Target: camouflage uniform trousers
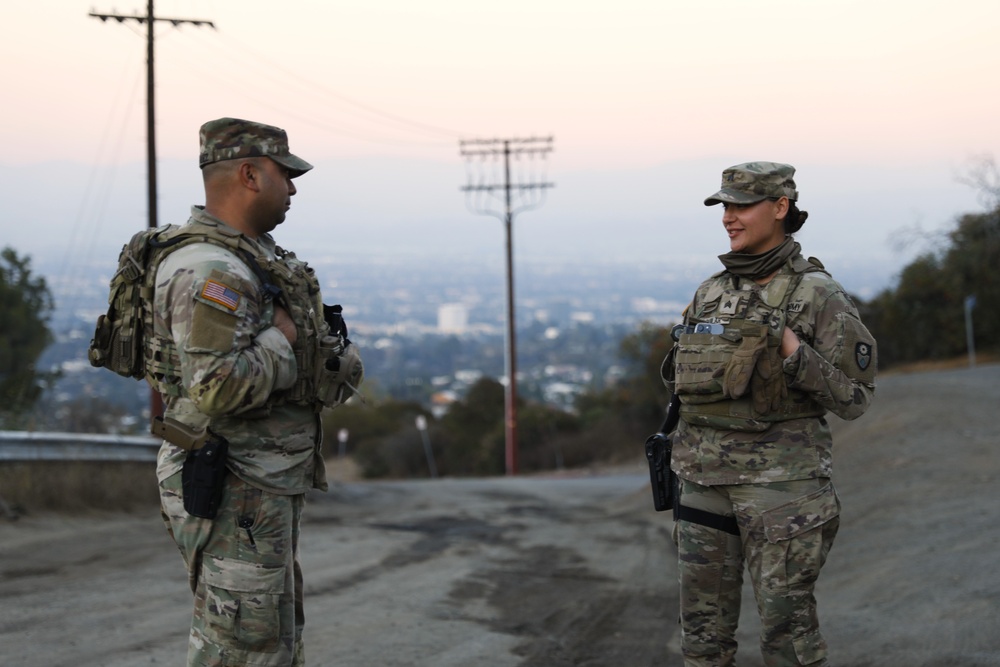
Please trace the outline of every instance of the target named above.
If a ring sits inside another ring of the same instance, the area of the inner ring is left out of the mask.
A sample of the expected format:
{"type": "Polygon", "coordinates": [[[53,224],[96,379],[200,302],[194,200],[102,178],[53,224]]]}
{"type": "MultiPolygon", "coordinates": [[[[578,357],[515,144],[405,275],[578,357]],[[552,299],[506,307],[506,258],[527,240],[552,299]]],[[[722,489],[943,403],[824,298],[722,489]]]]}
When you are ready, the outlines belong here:
{"type": "Polygon", "coordinates": [[[195,597],[187,663],[189,667],[304,667],[302,632],[304,623],[302,575],[298,558],[299,527],[304,499],[303,495],[284,496],[262,491],[230,473],[227,477],[218,515],[213,520],[191,517],[183,508],[180,472],[160,483],[161,512],[168,531],[176,542],[188,570],[189,582],[195,597]]]}
{"type": "Polygon", "coordinates": [[[820,633],[814,593],[815,584],[839,528],[840,503],[832,484],[828,478],[771,483],[723,486],[704,486],[682,479],[680,504],[716,514],[736,517],[740,530],[740,537],[695,523],[677,521],[673,535],[678,548],[682,642],[685,667],[733,667],[737,648],[735,636],[739,618],[744,565],[749,572],[761,622],[760,648],[766,667],[827,666],[827,644],[820,633]]]}

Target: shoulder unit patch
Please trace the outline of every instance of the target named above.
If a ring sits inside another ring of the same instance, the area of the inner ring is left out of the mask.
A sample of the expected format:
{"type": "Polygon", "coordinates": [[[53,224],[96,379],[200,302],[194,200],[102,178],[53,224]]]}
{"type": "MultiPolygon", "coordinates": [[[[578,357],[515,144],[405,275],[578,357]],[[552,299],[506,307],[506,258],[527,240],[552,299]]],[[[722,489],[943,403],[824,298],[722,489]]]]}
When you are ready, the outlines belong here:
{"type": "Polygon", "coordinates": [[[863,371],[868,368],[872,360],[872,349],[871,345],[865,342],[858,342],[855,346],[855,359],[858,367],[863,371]]]}

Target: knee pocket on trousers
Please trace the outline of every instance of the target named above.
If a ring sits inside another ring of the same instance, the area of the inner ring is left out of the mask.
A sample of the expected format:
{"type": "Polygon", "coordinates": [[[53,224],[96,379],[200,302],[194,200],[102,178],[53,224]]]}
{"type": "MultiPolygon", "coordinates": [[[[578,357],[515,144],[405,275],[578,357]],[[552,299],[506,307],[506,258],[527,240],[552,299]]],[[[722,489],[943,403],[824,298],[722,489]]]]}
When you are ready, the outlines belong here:
{"type": "Polygon", "coordinates": [[[818,632],[814,632],[798,637],[794,638],[792,642],[796,657],[800,665],[811,665],[819,662],[825,659],[828,654],[828,649],[824,639],[818,632]]]}
{"type": "Polygon", "coordinates": [[[281,630],[279,611],[279,600],[284,591],[285,566],[263,566],[249,562],[219,559],[206,555],[203,564],[202,576],[206,587],[205,613],[207,625],[213,629],[218,641],[227,647],[260,652],[272,652],[278,649],[281,630]]]}
{"type": "Polygon", "coordinates": [[[769,588],[777,590],[811,585],[816,580],[839,527],[840,501],[831,483],[816,491],[761,513],[766,540],[763,557],[764,573],[762,581],[769,588]]]}

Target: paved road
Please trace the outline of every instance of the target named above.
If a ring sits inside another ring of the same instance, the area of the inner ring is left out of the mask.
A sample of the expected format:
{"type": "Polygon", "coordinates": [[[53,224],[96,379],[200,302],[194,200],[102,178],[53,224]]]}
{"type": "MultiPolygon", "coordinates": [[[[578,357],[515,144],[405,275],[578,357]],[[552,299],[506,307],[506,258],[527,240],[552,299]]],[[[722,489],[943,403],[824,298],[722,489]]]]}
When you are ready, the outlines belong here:
{"type": "MultiPolygon", "coordinates": [[[[652,511],[645,472],[638,461],[631,469],[544,477],[337,484],[331,493],[311,495],[304,522],[303,563],[306,574],[307,654],[309,665],[369,667],[478,665],[483,667],[640,666],[679,665],[676,632],[676,572],[667,516],[652,511]]],[[[857,423],[837,423],[836,479],[844,504],[843,525],[819,587],[821,621],[832,648],[834,664],[843,667],[1000,667],[1000,573],[996,567],[1000,528],[997,408],[1000,404],[1000,365],[975,368],[883,378],[873,410],[857,423]]],[[[183,665],[190,599],[180,561],[154,510],[133,516],[25,517],[15,523],[0,523],[0,652],[4,665],[58,667],[183,665]]],[[[748,592],[744,600],[739,666],[760,667],[753,606],[748,592]]]]}

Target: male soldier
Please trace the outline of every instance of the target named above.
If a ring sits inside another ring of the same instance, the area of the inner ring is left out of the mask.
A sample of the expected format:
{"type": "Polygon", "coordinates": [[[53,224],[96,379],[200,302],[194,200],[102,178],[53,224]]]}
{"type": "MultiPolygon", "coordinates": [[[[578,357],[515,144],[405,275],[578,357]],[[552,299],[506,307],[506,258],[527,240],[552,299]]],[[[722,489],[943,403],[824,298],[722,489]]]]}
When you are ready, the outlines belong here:
{"type": "MultiPolygon", "coordinates": [[[[313,270],[277,246],[269,233],[283,222],[296,188],[292,180],[313,167],[290,152],[284,129],[229,117],[205,122],[200,131],[200,158],[206,197],[205,207],[194,206],[188,223],[177,230],[187,243],[167,255],[157,268],[153,306],[154,356],[148,361],[165,397],[165,418],[228,441],[226,472],[215,519],[195,517],[185,509],[186,473],[181,471],[193,455],[166,440],[159,453],[157,470],[163,518],[184,559],[195,601],[188,656],[190,666],[250,665],[271,667],[303,666],[302,634],[303,624],[302,579],[298,556],[300,518],[307,489],[327,489],[321,450],[320,408],[340,401],[322,395],[323,343],[332,339],[313,270]]],[[[360,363],[351,382],[360,380],[360,363]]]]}

